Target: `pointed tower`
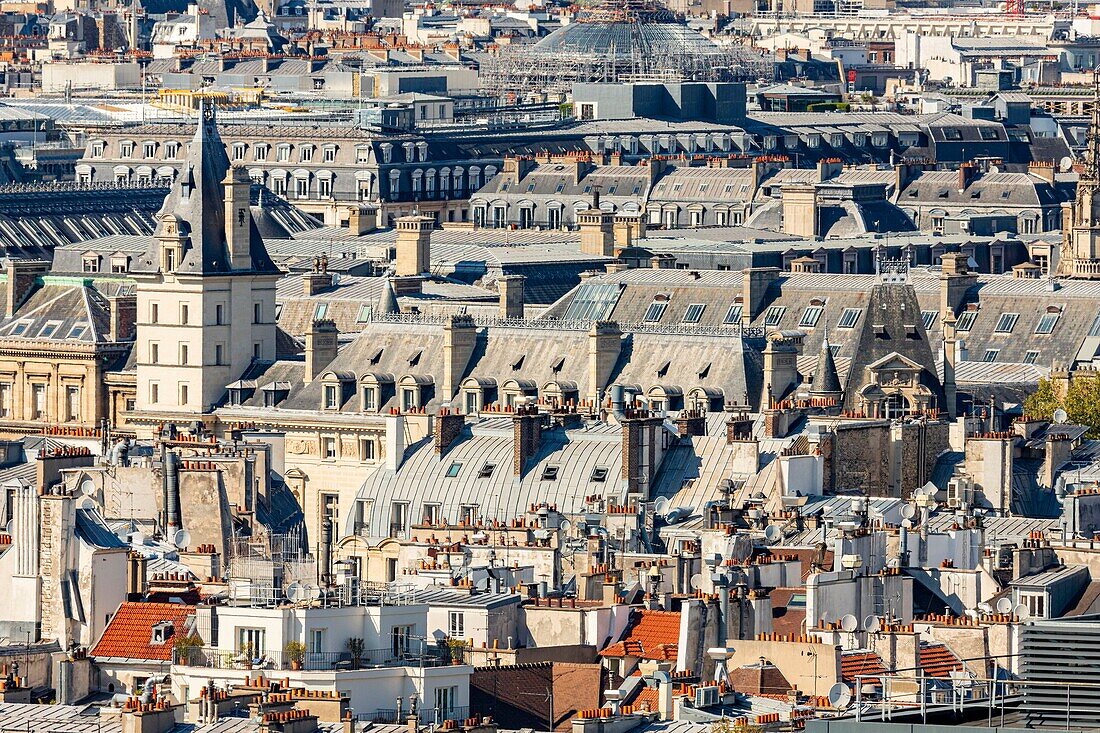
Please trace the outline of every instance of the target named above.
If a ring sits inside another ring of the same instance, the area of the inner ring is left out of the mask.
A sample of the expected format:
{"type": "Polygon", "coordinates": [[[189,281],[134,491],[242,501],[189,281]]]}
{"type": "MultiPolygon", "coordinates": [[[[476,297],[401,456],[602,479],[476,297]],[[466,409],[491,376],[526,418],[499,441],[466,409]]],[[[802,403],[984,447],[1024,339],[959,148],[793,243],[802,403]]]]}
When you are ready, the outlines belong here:
{"type": "Polygon", "coordinates": [[[400,310],[395,292],[391,281],[388,278],[384,280],[382,291],[379,298],[378,309],[379,314],[387,315],[398,314],[400,310]]]}
{"type": "Polygon", "coordinates": [[[132,418],[140,424],[154,425],[166,421],[191,421],[208,414],[224,394],[225,385],[239,378],[254,360],[273,361],[275,354],[275,283],[281,275],[269,257],[251,213],[249,202],[250,183],[243,171],[232,169],[217,128],[214,106],[204,106],[184,164],[157,216],[157,226],[146,251],[135,259],[131,272],[137,284],[137,408],[132,418]]]}
{"type": "Polygon", "coordinates": [[[842,389],[831,347],[828,338],[828,326],[826,322],[823,337],[822,348],[818,358],[812,382],[810,397],[818,399],[833,399],[839,404],[842,397],[842,389]]]}
{"type": "Polygon", "coordinates": [[[1076,199],[1068,211],[1063,209],[1063,238],[1058,269],[1059,274],[1093,279],[1100,278],[1100,67],[1094,73],[1093,107],[1087,142],[1084,171],[1081,175],[1077,187],[1076,199]]]}

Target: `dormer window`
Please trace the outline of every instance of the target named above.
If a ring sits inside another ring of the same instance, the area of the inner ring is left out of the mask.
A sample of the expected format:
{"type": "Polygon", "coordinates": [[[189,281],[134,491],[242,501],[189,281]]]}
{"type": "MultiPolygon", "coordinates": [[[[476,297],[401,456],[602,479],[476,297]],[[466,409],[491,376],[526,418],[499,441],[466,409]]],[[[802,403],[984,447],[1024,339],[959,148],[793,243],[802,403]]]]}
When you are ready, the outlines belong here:
{"type": "Polygon", "coordinates": [[[326,384],[323,388],[323,409],[328,410],[335,410],[339,408],[339,387],[335,384],[326,384]]]}
{"type": "Polygon", "coordinates": [[[82,271],[86,273],[98,273],[100,270],[100,255],[90,253],[83,256],[82,261],[82,271]]]}
{"type": "Polygon", "coordinates": [[[162,621],[155,624],[151,627],[151,632],[150,645],[162,645],[168,642],[174,632],[174,624],[169,621],[162,621]]]}
{"type": "Polygon", "coordinates": [[[376,387],[371,386],[369,387],[363,387],[361,391],[361,411],[366,412],[373,412],[378,410],[378,391],[376,387]]]}

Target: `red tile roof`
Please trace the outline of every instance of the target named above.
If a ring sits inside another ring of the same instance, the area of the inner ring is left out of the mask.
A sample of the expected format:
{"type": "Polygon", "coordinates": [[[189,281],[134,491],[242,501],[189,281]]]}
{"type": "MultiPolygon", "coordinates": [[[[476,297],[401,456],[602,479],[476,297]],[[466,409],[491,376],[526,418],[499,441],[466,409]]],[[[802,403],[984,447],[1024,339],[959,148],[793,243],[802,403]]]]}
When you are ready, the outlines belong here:
{"type": "Polygon", "coordinates": [[[772,632],[788,636],[796,636],[802,633],[806,615],[804,592],[805,588],[775,588],[769,594],[772,605],[772,632]],[[800,606],[789,606],[794,594],[803,594],[800,606]]]}
{"type": "Polygon", "coordinates": [[[635,610],[622,638],[618,643],[612,644],[600,652],[600,656],[621,658],[623,657],[675,661],[677,657],[677,649],[680,627],[680,613],[649,610],[635,610]]]}
{"type": "Polygon", "coordinates": [[[951,670],[961,670],[963,666],[959,659],[943,644],[922,644],[920,651],[920,666],[929,676],[941,678],[949,678],[951,670]]]}
{"type": "Polygon", "coordinates": [[[857,651],[842,654],[841,661],[842,676],[845,682],[855,683],[857,675],[880,675],[888,672],[880,656],[874,652],[857,651]]]}
{"type": "Polygon", "coordinates": [[[93,657],[109,658],[107,657],[155,661],[171,661],[174,642],[180,635],[188,632],[187,620],[195,614],[195,606],[167,603],[124,602],[113,617],[91,653],[93,657]],[[152,627],[163,621],[171,622],[174,628],[173,633],[164,643],[152,644],[152,627]]]}

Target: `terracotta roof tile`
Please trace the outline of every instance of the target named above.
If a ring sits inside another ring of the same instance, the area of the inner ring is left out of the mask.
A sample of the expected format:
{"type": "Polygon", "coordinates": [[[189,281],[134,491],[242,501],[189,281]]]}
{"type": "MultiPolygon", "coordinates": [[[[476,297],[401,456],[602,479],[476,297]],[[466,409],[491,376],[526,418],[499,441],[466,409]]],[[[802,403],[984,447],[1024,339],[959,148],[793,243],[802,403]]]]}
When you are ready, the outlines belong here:
{"type": "Polygon", "coordinates": [[[880,656],[874,652],[851,652],[842,654],[841,661],[842,678],[849,683],[855,683],[857,675],[880,675],[888,672],[880,656]]]}
{"type": "Polygon", "coordinates": [[[124,602],[113,617],[91,653],[93,657],[109,658],[107,657],[159,661],[171,661],[174,641],[181,634],[190,631],[187,625],[188,617],[193,616],[196,610],[194,606],[168,603],[154,603],[124,602]],[[164,621],[172,622],[174,632],[162,643],[152,644],[153,626],[164,621]]]}
{"type": "Polygon", "coordinates": [[[961,670],[963,666],[959,659],[943,644],[922,644],[920,651],[920,665],[927,674],[933,677],[948,678],[952,670],[961,670]]]}
{"type": "Polygon", "coordinates": [[[671,612],[647,610],[635,610],[621,641],[610,645],[600,652],[601,657],[630,657],[676,661],[680,626],[680,612],[671,612]]]}

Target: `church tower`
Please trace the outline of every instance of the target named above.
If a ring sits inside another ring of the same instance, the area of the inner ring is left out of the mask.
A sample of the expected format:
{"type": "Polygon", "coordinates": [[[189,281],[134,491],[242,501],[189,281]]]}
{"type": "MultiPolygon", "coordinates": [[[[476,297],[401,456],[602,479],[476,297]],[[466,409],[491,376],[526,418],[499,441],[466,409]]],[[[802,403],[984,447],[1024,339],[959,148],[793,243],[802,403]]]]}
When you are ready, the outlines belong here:
{"type": "Polygon", "coordinates": [[[249,206],[249,179],[243,170],[231,167],[218,131],[213,106],[204,106],[183,167],[157,216],[157,226],[146,252],[138,256],[130,271],[137,282],[137,386],[135,422],[151,426],[166,421],[191,422],[208,414],[224,394],[226,385],[239,378],[254,361],[272,361],[275,357],[275,284],[280,275],[265,248],[249,206]]]}
{"type": "Polygon", "coordinates": [[[1085,171],[1081,174],[1077,187],[1076,199],[1068,216],[1063,217],[1063,238],[1058,269],[1058,274],[1093,279],[1100,278],[1100,69],[1094,72],[1094,88],[1091,120],[1087,136],[1087,149],[1085,159],[1085,171]]]}

